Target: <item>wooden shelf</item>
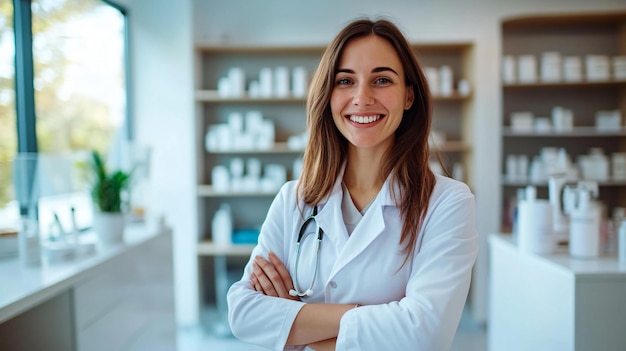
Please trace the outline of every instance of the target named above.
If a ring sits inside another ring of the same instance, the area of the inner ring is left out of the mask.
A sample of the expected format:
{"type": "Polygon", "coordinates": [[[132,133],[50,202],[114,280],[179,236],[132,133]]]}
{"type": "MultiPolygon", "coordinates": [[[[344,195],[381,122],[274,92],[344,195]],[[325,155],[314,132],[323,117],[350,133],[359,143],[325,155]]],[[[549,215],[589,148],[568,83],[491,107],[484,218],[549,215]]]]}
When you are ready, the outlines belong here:
{"type": "Polygon", "coordinates": [[[549,138],[558,137],[566,138],[577,137],[622,137],[626,136],[626,130],[624,127],[618,131],[600,131],[593,127],[574,127],[572,131],[557,132],[553,131],[549,132],[536,132],[532,131],[528,132],[514,131],[509,127],[505,127],[503,130],[503,137],[517,137],[540,138],[551,137],[549,138]]]}
{"type": "Polygon", "coordinates": [[[210,241],[203,241],[198,243],[197,250],[197,254],[200,256],[228,256],[249,257],[253,250],[256,245],[248,244],[240,244],[222,245],[218,245],[210,241]]]}
{"type": "MultiPolygon", "coordinates": [[[[222,104],[239,103],[262,103],[266,104],[273,103],[305,103],[305,98],[290,97],[282,98],[253,98],[248,96],[234,97],[220,97],[217,90],[195,90],[195,102],[222,103],[222,104]]],[[[471,99],[471,94],[466,95],[462,95],[456,92],[451,95],[447,96],[437,95],[433,95],[432,98],[435,101],[463,101],[471,99]]]]}
{"type": "Polygon", "coordinates": [[[304,151],[304,149],[295,149],[289,148],[286,142],[276,142],[271,149],[256,149],[234,150],[212,150],[207,152],[210,154],[232,155],[247,154],[302,154],[304,151]]]}
{"type": "Polygon", "coordinates": [[[431,151],[440,152],[463,152],[468,151],[471,149],[468,145],[461,141],[449,141],[441,145],[430,145],[431,151]]]}
{"type": "Polygon", "coordinates": [[[621,79],[619,80],[593,81],[567,82],[563,81],[559,82],[543,82],[521,83],[503,83],[503,88],[509,90],[521,89],[519,90],[542,88],[579,88],[602,87],[614,87],[624,85],[626,85],[626,80],[621,79]]]}
{"type": "Polygon", "coordinates": [[[581,13],[559,14],[534,14],[526,16],[513,17],[503,20],[503,28],[509,29],[518,28],[534,28],[548,26],[553,27],[571,25],[577,26],[594,25],[618,25],[623,22],[626,16],[626,12],[622,11],[617,11],[613,12],[601,12],[593,13],[587,12],[581,13]]]}
{"type": "MultiPolygon", "coordinates": [[[[506,187],[523,187],[531,185],[541,187],[546,187],[548,186],[547,182],[536,183],[525,181],[513,181],[507,180],[505,174],[502,177],[502,185],[506,187]]],[[[626,180],[620,180],[618,181],[601,181],[603,182],[598,181],[598,185],[602,187],[619,187],[626,186],[626,180]]]]}
{"type": "Polygon", "coordinates": [[[250,197],[272,197],[276,195],[278,191],[266,192],[231,192],[233,191],[225,192],[219,192],[215,191],[211,185],[197,185],[197,196],[201,197],[216,198],[227,198],[250,197]]]}

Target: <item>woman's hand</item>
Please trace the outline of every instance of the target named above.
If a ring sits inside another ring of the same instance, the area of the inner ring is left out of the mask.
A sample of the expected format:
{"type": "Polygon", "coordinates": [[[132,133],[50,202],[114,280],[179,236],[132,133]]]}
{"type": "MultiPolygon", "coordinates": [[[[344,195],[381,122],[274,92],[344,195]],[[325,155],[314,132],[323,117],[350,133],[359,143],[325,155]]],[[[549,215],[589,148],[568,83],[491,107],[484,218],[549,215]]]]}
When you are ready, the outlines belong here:
{"type": "Polygon", "coordinates": [[[294,300],[299,300],[299,298],[289,295],[289,291],[293,288],[293,283],[290,275],[283,263],[278,258],[276,255],[271,252],[268,254],[269,261],[260,256],[256,256],[253,263],[253,271],[250,277],[251,283],[255,290],[269,296],[279,297],[294,300]]]}
{"type": "Polygon", "coordinates": [[[334,351],[336,347],[336,338],[331,338],[333,339],[329,339],[320,341],[306,345],[310,348],[316,351],[334,351]]]}

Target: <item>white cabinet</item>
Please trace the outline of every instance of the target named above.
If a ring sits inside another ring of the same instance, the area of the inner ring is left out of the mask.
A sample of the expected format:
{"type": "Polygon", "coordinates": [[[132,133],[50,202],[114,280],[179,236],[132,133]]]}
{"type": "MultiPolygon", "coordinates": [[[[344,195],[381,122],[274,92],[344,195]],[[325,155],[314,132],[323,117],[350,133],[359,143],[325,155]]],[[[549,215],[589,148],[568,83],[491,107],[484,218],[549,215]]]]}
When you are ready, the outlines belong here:
{"type": "Polygon", "coordinates": [[[126,244],[104,249],[92,256],[78,258],[72,261],[50,265],[46,264],[39,268],[24,267],[16,260],[0,262],[0,281],[9,283],[0,287],[0,350],[6,350],[113,351],[176,350],[176,331],[174,305],[172,247],[172,234],[169,228],[154,229],[141,226],[134,226],[126,230],[126,244]]]}
{"type": "Polygon", "coordinates": [[[488,350],[576,351],[580,350],[609,351],[623,350],[626,343],[626,265],[620,265],[615,256],[592,259],[573,259],[566,253],[547,255],[537,255],[519,251],[510,235],[494,234],[489,237],[490,268],[488,350]]]}

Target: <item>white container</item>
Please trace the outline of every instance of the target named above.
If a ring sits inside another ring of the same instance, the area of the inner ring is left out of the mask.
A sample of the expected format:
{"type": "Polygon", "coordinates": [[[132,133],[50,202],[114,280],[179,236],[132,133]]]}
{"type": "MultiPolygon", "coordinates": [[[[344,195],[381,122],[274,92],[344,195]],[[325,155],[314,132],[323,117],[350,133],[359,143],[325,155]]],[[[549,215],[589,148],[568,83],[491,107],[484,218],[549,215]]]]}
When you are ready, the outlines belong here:
{"type": "Polygon", "coordinates": [[[541,54],[540,73],[540,77],[543,82],[557,82],[561,80],[561,56],[559,52],[545,52],[541,54]]]}
{"type": "Polygon", "coordinates": [[[230,206],[227,204],[222,204],[218,210],[215,213],[212,223],[212,239],[215,244],[220,245],[228,245],[232,244],[233,221],[230,206]]]}
{"type": "Polygon", "coordinates": [[[601,209],[599,205],[591,200],[591,194],[589,189],[579,189],[578,194],[578,205],[570,212],[570,226],[569,249],[570,256],[578,258],[594,258],[599,256],[600,252],[600,231],[601,209]]]}
{"type": "Polygon", "coordinates": [[[231,96],[237,97],[241,97],[245,95],[246,82],[245,73],[242,68],[235,67],[228,70],[228,80],[229,78],[231,96]]]}
{"type": "Polygon", "coordinates": [[[617,80],[622,80],[626,79],[626,56],[615,56],[612,58],[613,66],[613,78],[617,80]]]}
{"type": "Polygon", "coordinates": [[[518,81],[521,83],[532,83],[537,81],[537,58],[533,55],[521,55],[518,59],[518,81]]]}
{"type": "Polygon", "coordinates": [[[610,70],[609,57],[605,55],[586,55],[586,79],[589,81],[604,81],[609,80],[610,76],[609,71],[610,70]]]}
{"type": "Polygon", "coordinates": [[[516,83],[516,60],[514,56],[507,55],[502,58],[502,81],[505,83],[516,83]]]}
{"type": "Polygon", "coordinates": [[[576,56],[567,56],[563,58],[563,75],[564,81],[569,82],[578,82],[582,81],[583,76],[582,61],[580,57],[576,56]]]}
{"type": "Polygon", "coordinates": [[[273,94],[273,74],[271,68],[262,68],[259,73],[259,96],[263,98],[270,98],[273,94]]]}
{"type": "Polygon", "coordinates": [[[618,235],[618,259],[621,264],[626,264],[626,220],[623,220],[619,228],[618,235]]]}
{"type": "Polygon", "coordinates": [[[308,84],[308,75],[307,71],[305,67],[300,66],[294,68],[292,72],[292,95],[297,98],[302,98],[306,96],[308,84]]]}
{"type": "Polygon", "coordinates": [[[21,227],[18,236],[18,251],[21,263],[27,266],[37,266],[41,265],[41,242],[39,232],[38,223],[33,220],[23,218],[21,221],[21,227]]]}
{"type": "Polygon", "coordinates": [[[439,91],[442,96],[451,96],[453,93],[453,72],[451,67],[443,65],[439,69],[439,76],[440,82],[439,87],[439,91]]]}
{"type": "Polygon", "coordinates": [[[274,88],[273,92],[275,97],[280,98],[285,98],[289,97],[290,91],[290,80],[288,67],[280,66],[274,69],[274,77],[273,75],[274,83],[273,88],[274,88]]]}
{"type": "Polygon", "coordinates": [[[428,83],[430,90],[431,94],[435,96],[440,94],[439,81],[439,71],[437,68],[433,67],[426,66],[425,68],[424,66],[424,73],[428,83]]]}
{"type": "Polygon", "coordinates": [[[536,199],[536,188],[532,186],[527,186],[525,194],[525,199],[519,202],[518,217],[518,233],[517,237],[519,250],[532,253],[541,254],[548,254],[553,252],[556,244],[552,228],[552,206],[548,200],[540,199],[536,199]]]}

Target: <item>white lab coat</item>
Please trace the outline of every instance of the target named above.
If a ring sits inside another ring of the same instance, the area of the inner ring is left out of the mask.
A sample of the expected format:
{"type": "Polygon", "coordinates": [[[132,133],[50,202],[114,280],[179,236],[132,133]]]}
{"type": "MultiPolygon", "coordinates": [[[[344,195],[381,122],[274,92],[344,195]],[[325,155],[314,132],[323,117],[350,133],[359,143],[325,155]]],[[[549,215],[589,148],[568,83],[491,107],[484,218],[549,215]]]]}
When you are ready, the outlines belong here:
{"type": "MultiPolygon", "coordinates": [[[[242,279],[231,286],[228,293],[229,321],[234,335],[245,342],[261,345],[274,350],[303,349],[303,347],[284,347],[294,320],[300,309],[306,302],[361,304],[359,308],[348,310],[341,319],[335,350],[417,350],[440,351],[449,349],[458,325],[470,285],[471,272],[477,253],[477,234],[475,228],[475,204],[473,195],[465,184],[442,176],[436,175],[436,183],[414,255],[402,266],[405,257],[399,245],[402,224],[399,211],[392,201],[388,180],[350,236],[348,236],[341,212],[342,190],[340,177],[326,201],[319,204],[317,223],[324,231],[318,272],[312,296],[298,301],[266,296],[255,291],[249,282],[253,258],[259,254],[267,259],[270,250],[286,265],[293,279],[295,273],[296,237],[303,220],[296,205],[296,182],[292,181],[284,185],[270,207],[256,246],[244,271],[242,279]]],[[[311,282],[315,259],[315,235],[308,235],[302,242],[298,276],[301,291],[306,290],[311,282]]],[[[305,215],[309,215],[311,209],[307,207],[305,215]]]]}

